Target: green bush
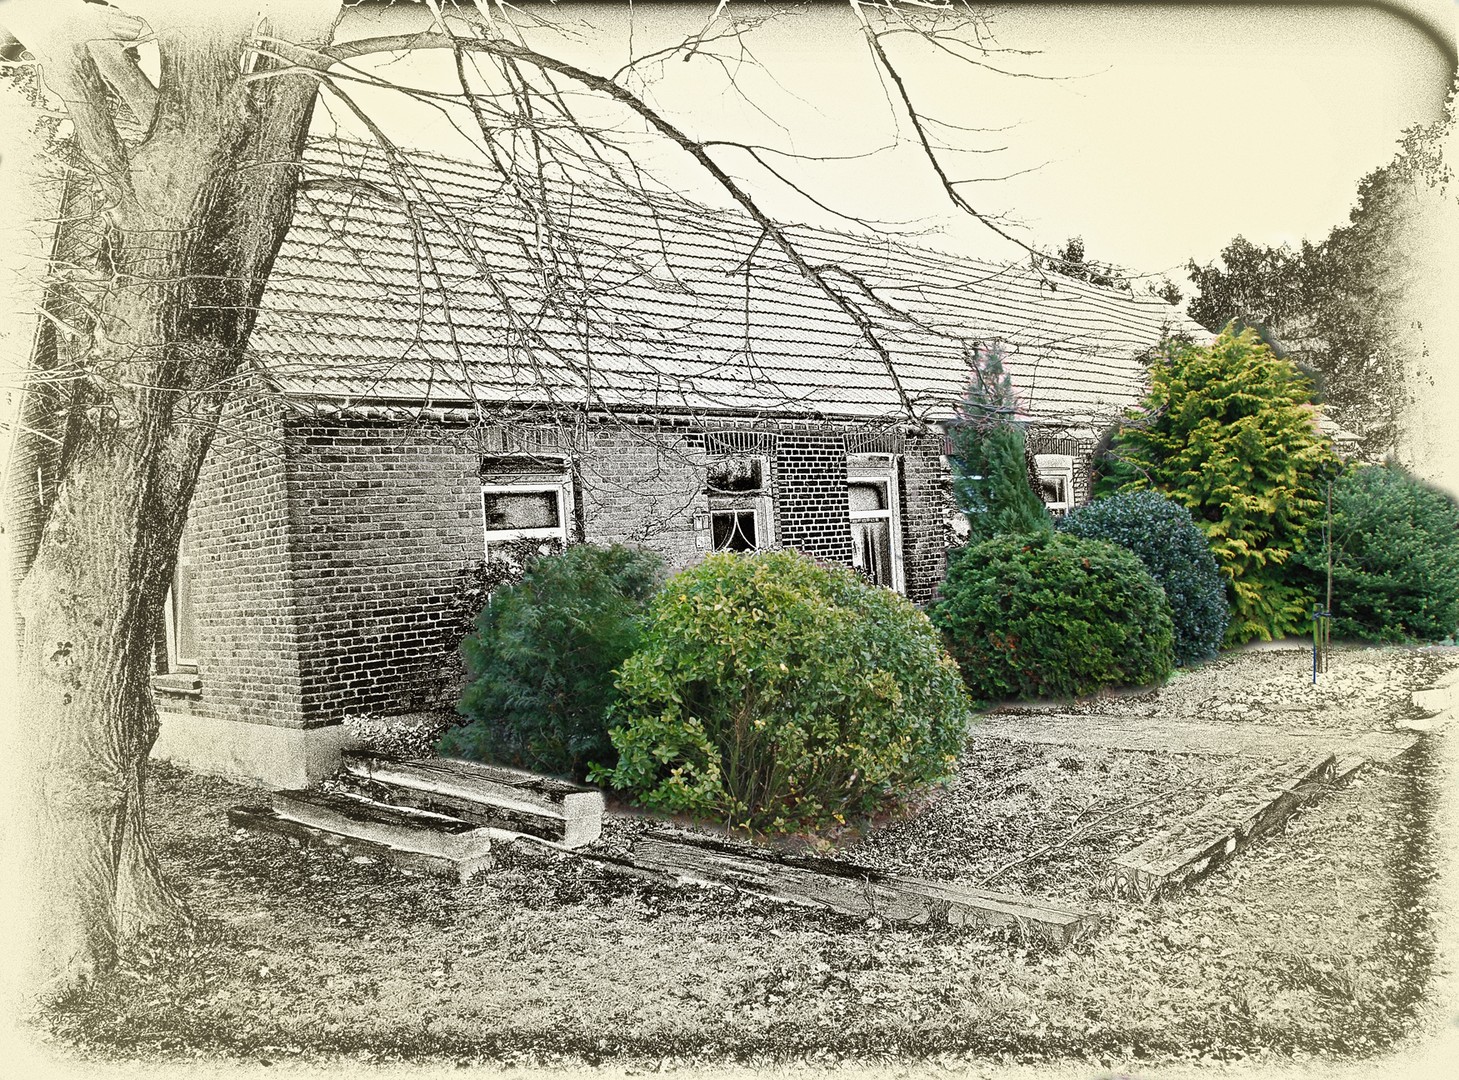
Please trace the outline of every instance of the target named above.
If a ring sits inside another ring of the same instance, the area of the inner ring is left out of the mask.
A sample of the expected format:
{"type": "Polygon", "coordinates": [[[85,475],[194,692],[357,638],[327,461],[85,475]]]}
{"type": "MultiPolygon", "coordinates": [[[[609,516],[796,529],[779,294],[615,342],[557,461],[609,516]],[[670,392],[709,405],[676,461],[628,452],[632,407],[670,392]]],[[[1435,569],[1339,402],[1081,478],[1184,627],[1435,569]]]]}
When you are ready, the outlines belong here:
{"type": "Polygon", "coordinates": [[[616,698],[614,672],[638,645],[644,611],[662,577],[662,562],[656,555],[615,545],[607,549],[585,544],[534,560],[518,582],[491,593],[477,620],[477,630],[461,643],[470,678],[456,709],[468,722],[449,730],[438,744],[439,753],[519,766],[554,774],[583,776],[590,764],[611,759],[612,747],[607,736],[607,712],[616,698]]]}
{"type": "Polygon", "coordinates": [[[984,703],[1014,698],[1078,696],[1106,686],[1147,684],[1164,680],[1173,668],[1173,627],[1169,607],[1159,585],[1131,553],[1111,543],[1052,532],[998,537],[954,551],[939,602],[931,609],[932,620],[942,631],[973,698],[984,703]]]}
{"type": "Polygon", "coordinates": [[[872,811],[894,796],[948,775],[964,735],[969,710],[958,674],[932,626],[910,602],[843,569],[820,566],[792,551],[715,555],[669,580],[655,601],[641,646],[621,669],[611,737],[618,754],[617,767],[593,773],[652,808],[719,820],[730,826],[776,831],[820,826],[872,811]]]}
{"type": "Polygon", "coordinates": [[[952,472],[954,498],[969,524],[968,542],[974,543],[998,534],[1048,531],[1054,526],[1051,515],[1037,493],[1026,446],[1026,438],[1010,377],[1003,370],[997,347],[975,350],[969,361],[971,376],[968,390],[956,408],[956,418],[945,427],[949,443],[948,463],[952,472]]]}
{"type": "MultiPolygon", "coordinates": [[[[1441,640],[1453,636],[1459,623],[1459,509],[1452,498],[1414,478],[1397,466],[1376,466],[1351,469],[1334,482],[1332,497],[1333,636],[1384,642],[1441,640]]],[[[1325,602],[1327,551],[1322,526],[1311,528],[1299,562],[1308,577],[1311,596],[1325,602]]]]}
{"type": "Polygon", "coordinates": [[[1189,511],[1177,502],[1153,491],[1138,491],[1119,494],[1070,511],[1057,523],[1060,530],[1076,537],[1113,542],[1135,555],[1164,591],[1171,610],[1174,629],[1173,657],[1177,665],[1186,665],[1215,656],[1221,646],[1230,616],[1225,582],[1203,532],[1195,524],[1189,511]]]}
{"type": "Polygon", "coordinates": [[[1208,540],[1228,583],[1231,612],[1225,643],[1236,645],[1253,638],[1272,639],[1303,631],[1311,619],[1306,592],[1287,566],[1320,509],[1322,477],[1336,473],[1337,462],[1329,442],[1316,430],[1311,385],[1289,361],[1276,357],[1249,329],[1238,334],[1230,326],[1209,347],[1170,341],[1151,366],[1150,389],[1139,413],[1122,425],[1096,490],[1100,494],[1133,489],[1156,489],[1185,505],[1208,540]]]}

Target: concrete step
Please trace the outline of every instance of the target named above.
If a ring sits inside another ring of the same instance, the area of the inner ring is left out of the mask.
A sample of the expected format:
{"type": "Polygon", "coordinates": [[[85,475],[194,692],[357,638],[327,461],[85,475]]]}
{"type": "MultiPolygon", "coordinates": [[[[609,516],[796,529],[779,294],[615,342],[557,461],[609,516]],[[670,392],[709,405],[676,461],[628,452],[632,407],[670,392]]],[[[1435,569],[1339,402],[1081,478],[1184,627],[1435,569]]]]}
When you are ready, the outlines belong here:
{"type": "Polygon", "coordinates": [[[405,870],[454,879],[464,883],[492,864],[490,831],[458,819],[413,809],[390,806],[347,793],[304,790],[273,793],[273,807],[244,806],[229,811],[229,820],[235,827],[280,834],[305,843],[334,847],[361,856],[382,860],[405,870]]]}
{"type": "Polygon", "coordinates": [[[483,763],[450,758],[408,759],[365,751],[345,751],[341,778],[375,801],[437,813],[493,829],[534,836],[571,848],[591,844],[600,838],[605,797],[597,788],[483,763]]]}
{"type": "MultiPolygon", "coordinates": [[[[1333,781],[1337,762],[1335,755],[1324,755],[1294,759],[1258,779],[1256,783],[1208,802],[1182,823],[1155,836],[1117,858],[1106,886],[1115,897],[1146,900],[1175,890],[1203,876],[1285,821],[1299,806],[1317,797],[1333,781]]],[[[1356,766],[1347,758],[1343,762],[1349,776],[1356,766]]]]}

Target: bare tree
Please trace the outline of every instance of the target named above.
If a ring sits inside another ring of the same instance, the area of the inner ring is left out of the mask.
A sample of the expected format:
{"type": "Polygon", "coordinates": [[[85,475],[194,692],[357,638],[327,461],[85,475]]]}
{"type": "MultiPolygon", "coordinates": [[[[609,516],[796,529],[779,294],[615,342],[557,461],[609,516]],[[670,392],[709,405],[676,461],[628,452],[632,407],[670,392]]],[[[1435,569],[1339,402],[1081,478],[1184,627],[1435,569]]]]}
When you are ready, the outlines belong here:
{"type": "MultiPolygon", "coordinates": [[[[187,917],[149,849],[143,805],[144,770],[159,727],[149,687],[155,637],[190,497],[229,396],[247,366],[246,350],[271,267],[301,196],[301,162],[318,100],[344,110],[379,140],[386,177],[322,180],[406,207],[417,234],[422,287],[450,304],[431,251],[443,236],[475,248],[356,98],[358,87],[384,83],[356,61],[383,52],[446,50],[458,76],[458,94],[415,93],[424,102],[465,111],[542,231],[553,232],[553,195],[586,174],[620,180],[625,190],[645,184],[628,145],[583,114],[571,95],[586,93],[632,113],[712,176],[776,249],[847,317],[882,361],[910,419],[918,415],[893,370],[878,305],[850,271],[812,256],[768,217],[722,161],[725,154],[746,155],[778,175],[769,148],[691,136],[637,91],[652,64],[737,44],[742,27],[724,21],[609,74],[597,74],[531,47],[532,10],[486,0],[410,4],[414,25],[381,36],[358,19],[365,0],[8,0],[0,22],[31,53],[51,98],[61,103],[72,134],[62,149],[65,184],[39,343],[25,389],[14,459],[45,465],[33,535],[14,554],[24,573],[16,604],[24,623],[17,708],[24,848],[29,985],[43,997],[67,990],[113,962],[119,939],[148,925],[187,917]],[[154,45],[161,62],[155,81],[136,61],[137,46],[154,45]]],[[[997,66],[997,52],[978,13],[951,1],[851,2],[889,97],[952,202],[1019,244],[1006,225],[974,208],[943,164],[937,131],[950,127],[918,109],[888,46],[905,35],[971,63],[997,66]]],[[[547,348],[536,326],[553,301],[551,287],[528,305],[488,261],[476,267],[532,346],[547,348]]],[[[547,285],[573,277],[569,244],[541,272],[547,285]]],[[[557,315],[591,323],[579,288],[557,315]]]]}

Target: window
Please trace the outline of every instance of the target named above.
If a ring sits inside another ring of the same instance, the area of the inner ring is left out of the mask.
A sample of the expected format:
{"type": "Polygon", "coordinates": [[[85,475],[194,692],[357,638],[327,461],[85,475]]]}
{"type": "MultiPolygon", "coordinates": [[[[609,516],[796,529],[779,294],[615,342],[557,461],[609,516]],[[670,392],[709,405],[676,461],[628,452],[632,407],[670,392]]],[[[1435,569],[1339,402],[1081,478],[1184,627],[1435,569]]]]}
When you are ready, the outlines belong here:
{"type": "Polygon", "coordinates": [[[197,630],[194,600],[192,552],[187,530],[185,528],[180,543],[173,581],[165,601],[164,617],[167,646],[168,672],[196,672],[198,665],[197,630]]]}
{"type": "Polygon", "coordinates": [[[572,508],[570,479],[565,460],[535,457],[484,458],[482,465],[482,506],[486,556],[489,561],[506,543],[527,540],[540,540],[547,544],[566,545],[572,508]]]}
{"type": "Polygon", "coordinates": [[[710,462],[707,468],[707,486],[711,548],[715,551],[753,551],[771,547],[773,536],[768,458],[760,456],[726,456],[710,462]]]}
{"type": "Polygon", "coordinates": [[[1062,512],[1071,508],[1073,504],[1073,468],[1072,459],[1069,455],[1041,454],[1035,456],[1035,464],[1039,479],[1040,495],[1044,503],[1051,511],[1062,512]]]}
{"type": "Polygon", "coordinates": [[[891,455],[869,454],[848,457],[848,491],[852,544],[852,565],[876,584],[899,591],[904,590],[896,468],[896,459],[891,455]]]}

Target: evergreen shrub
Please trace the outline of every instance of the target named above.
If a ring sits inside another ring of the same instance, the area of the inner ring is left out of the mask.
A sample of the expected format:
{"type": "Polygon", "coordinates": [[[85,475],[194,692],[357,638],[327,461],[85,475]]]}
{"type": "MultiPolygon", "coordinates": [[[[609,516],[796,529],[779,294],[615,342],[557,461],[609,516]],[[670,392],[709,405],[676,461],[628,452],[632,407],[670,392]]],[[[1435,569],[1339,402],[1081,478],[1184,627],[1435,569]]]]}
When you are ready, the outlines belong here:
{"type": "Polygon", "coordinates": [[[1225,644],[1236,645],[1254,638],[1274,639],[1302,631],[1310,624],[1310,605],[1303,585],[1288,565],[1319,512],[1324,477],[1335,474],[1338,464],[1329,441],[1316,430],[1311,384],[1290,361],[1279,358],[1250,331],[1229,327],[1208,346],[1169,341],[1151,365],[1149,390],[1138,413],[1128,418],[1116,436],[1108,464],[1096,486],[1097,495],[1135,489],[1156,489],[1185,505],[1207,538],[1227,581],[1231,614],[1225,644]]]}
{"type": "MultiPolygon", "coordinates": [[[[1459,624],[1459,508],[1451,497],[1417,479],[1395,465],[1357,467],[1344,473],[1334,484],[1332,493],[1333,637],[1385,642],[1435,641],[1453,637],[1459,624]]],[[[1323,527],[1314,525],[1299,560],[1314,599],[1325,603],[1327,550],[1323,527]]]]}
{"type": "Polygon", "coordinates": [[[1069,511],[1058,523],[1059,530],[1080,538],[1110,541],[1133,553],[1161,587],[1170,606],[1174,630],[1173,652],[1176,665],[1187,665],[1214,657],[1221,646],[1230,616],[1225,583],[1204,533],[1195,524],[1188,509],[1174,500],[1152,491],[1135,491],[1118,494],[1069,511]]]}
{"type": "Polygon", "coordinates": [[[714,555],[670,579],[654,602],[641,644],[621,668],[610,736],[619,756],[616,767],[593,772],[646,806],[765,832],[815,828],[873,811],[894,797],[949,775],[964,736],[969,710],[957,670],[931,624],[909,601],[842,568],[821,566],[792,551],[714,555]]]}
{"type": "Polygon", "coordinates": [[[523,767],[551,774],[584,777],[590,764],[612,760],[606,716],[616,698],[615,671],[638,645],[643,614],[663,575],[663,562],[657,555],[617,545],[607,548],[584,544],[534,560],[517,583],[491,592],[471,634],[461,643],[469,678],[456,709],[467,722],[448,730],[437,746],[441,754],[523,767]]]}
{"type": "Polygon", "coordinates": [[[1133,554],[1111,543],[1053,532],[997,537],[951,552],[948,574],[930,618],[942,631],[974,700],[986,703],[1015,698],[1072,697],[1110,686],[1151,684],[1164,680],[1173,668],[1173,626],[1169,606],[1159,585],[1133,554]]]}

